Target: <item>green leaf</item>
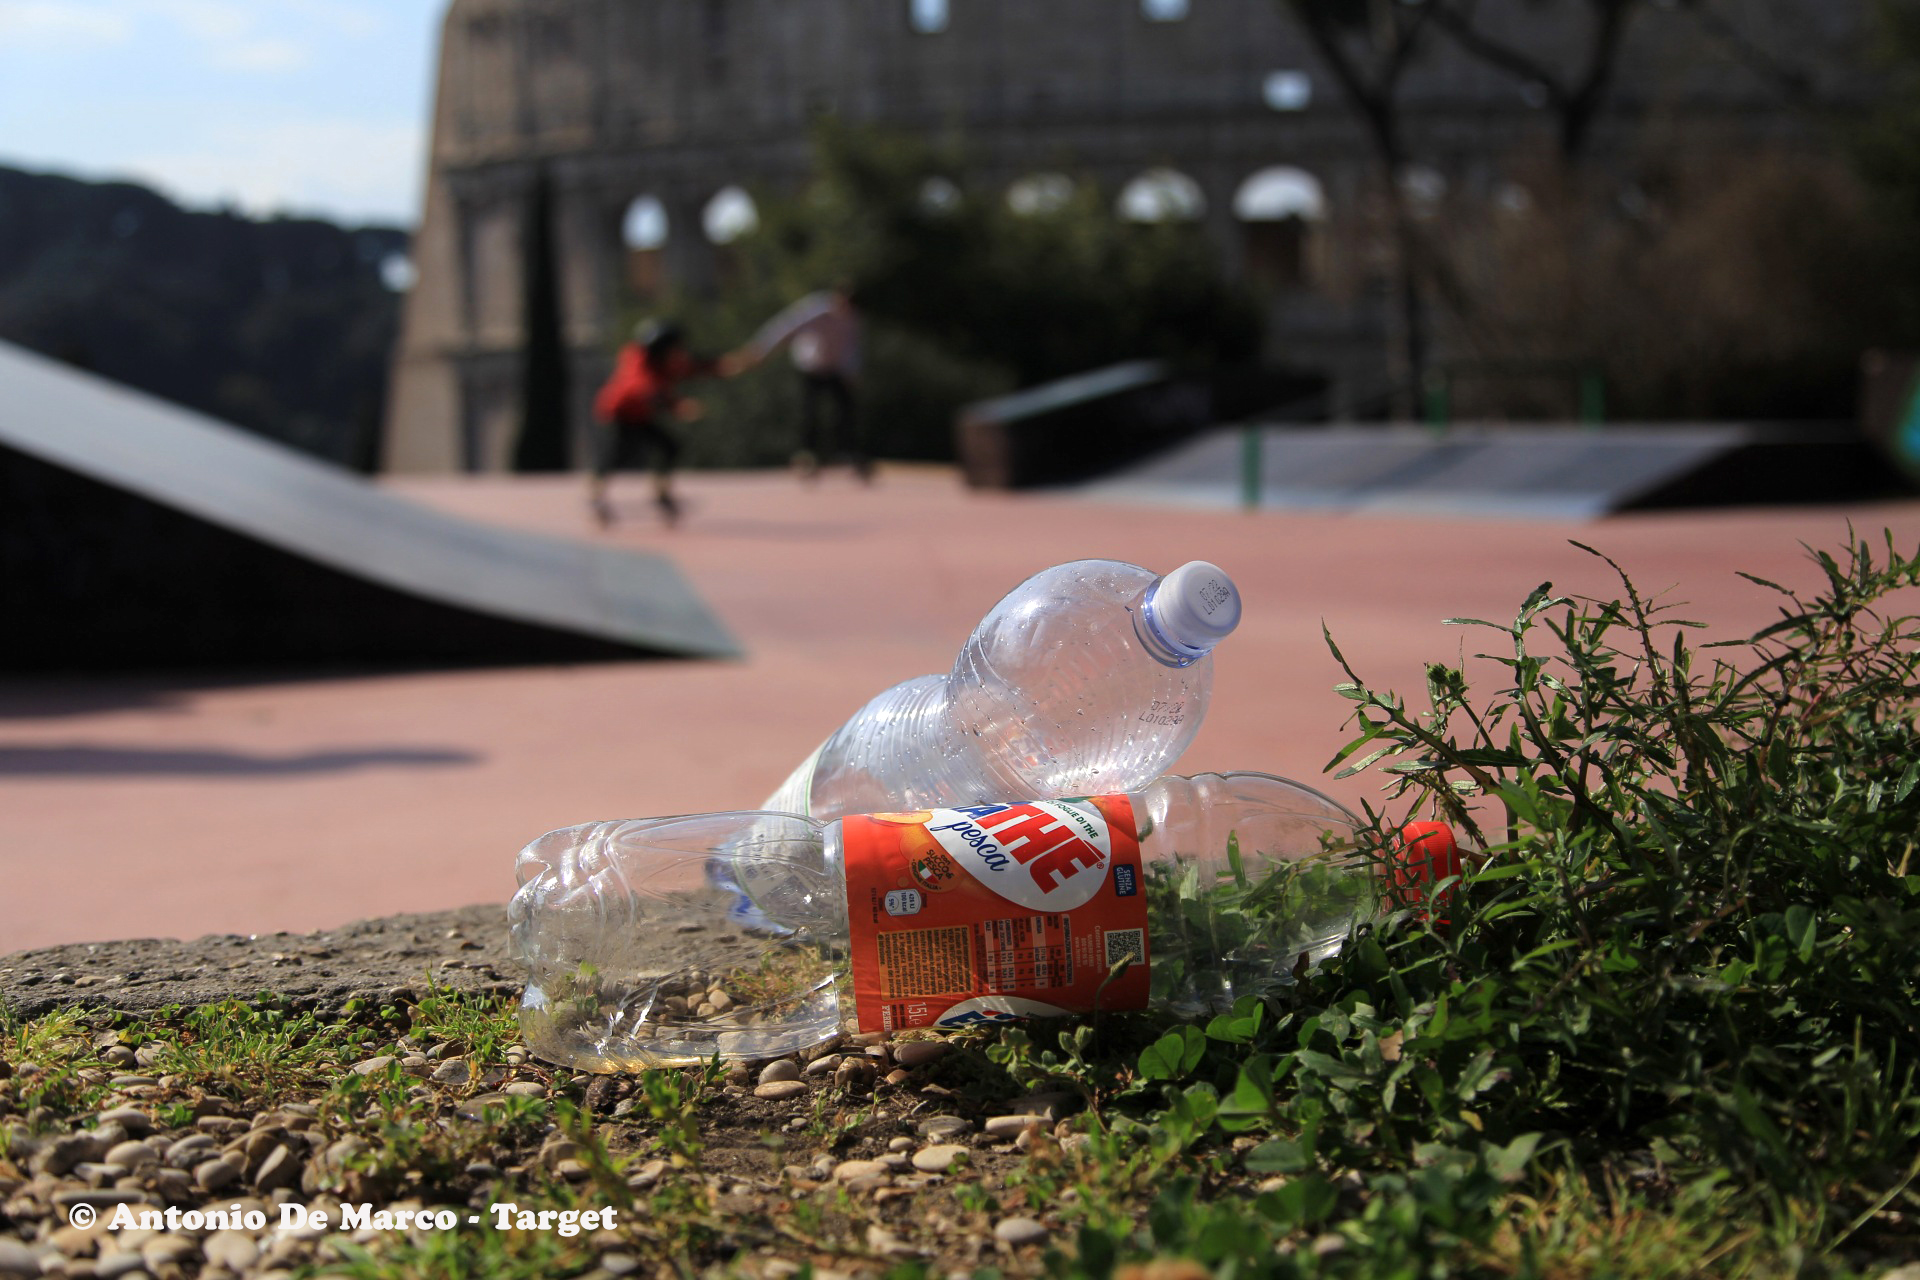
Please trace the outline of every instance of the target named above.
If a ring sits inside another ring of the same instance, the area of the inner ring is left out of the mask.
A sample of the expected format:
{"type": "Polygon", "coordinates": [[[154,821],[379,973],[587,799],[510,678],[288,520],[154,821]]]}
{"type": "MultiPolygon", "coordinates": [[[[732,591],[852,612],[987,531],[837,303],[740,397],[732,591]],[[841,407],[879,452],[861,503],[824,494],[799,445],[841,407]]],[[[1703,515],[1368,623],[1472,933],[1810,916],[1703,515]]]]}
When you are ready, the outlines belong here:
{"type": "Polygon", "coordinates": [[[1521,1134],[1504,1146],[1487,1145],[1483,1147],[1483,1154],[1488,1170],[1502,1182],[1514,1182],[1520,1178],[1543,1137],[1539,1132],[1521,1134]]]}
{"type": "Polygon", "coordinates": [[[1272,1082],[1272,1062],[1264,1055],[1256,1055],[1241,1065],[1234,1089],[1219,1106],[1219,1117],[1222,1128],[1235,1131],[1253,1127],[1258,1122],[1270,1119],[1275,1114],[1276,1106],[1272,1082]]]}
{"type": "MultiPolygon", "coordinates": [[[[1256,1202],[1264,1216],[1288,1227],[1309,1228],[1323,1223],[1333,1215],[1338,1205],[1338,1192],[1328,1180],[1316,1173],[1292,1179],[1274,1191],[1262,1194],[1256,1202]]],[[[1292,1170],[1274,1170],[1279,1173],[1292,1170]]]]}
{"type": "Polygon", "coordinates": [[[1309,1168],[1310,1158],[1298,1142],[1290,1139],[1276,1138],[1260,1144],[1247,1152],[1243,1162],[1246,1169],[1256,1173],[1294,1173],[1309,1168]]]}
{"type": "Polygon", "coordinates": [[[1812,960],[1817,933],[1817,922],[1812,910],[1800,903],[1788,908],[1785,914],[1784,929],[1787,939],[1803,962],[1812,960]]]}
{"type": "Polygon", "coordinates": [[[1920,783],[1920,759],[1909,763],[1895,787],[1894,797],[1895,803],[1903,803],[1914,790],[1916,785],[1920,783]]]}
{"type": "Polygon", "coordinates": [[[1206,1051],[1207,1036],[1200,1029],[1188,1025],[1166,1035],[1142,1051],[1138,1065],[1141,1076],[1146,1080],[1159,1081],[1177,1080],[1189,1074],[1199,1063],[1206,1051]]]}

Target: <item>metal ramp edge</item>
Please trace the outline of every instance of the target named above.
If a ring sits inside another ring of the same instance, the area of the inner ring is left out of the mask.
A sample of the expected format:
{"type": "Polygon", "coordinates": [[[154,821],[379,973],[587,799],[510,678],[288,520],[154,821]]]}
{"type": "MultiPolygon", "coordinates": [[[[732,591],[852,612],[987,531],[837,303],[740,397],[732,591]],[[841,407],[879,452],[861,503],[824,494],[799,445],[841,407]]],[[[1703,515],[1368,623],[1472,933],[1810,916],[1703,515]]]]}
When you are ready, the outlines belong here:
{"type": "MultiPolygon", "coordinates": [[[[1258,505],[1265,509],[1522,519],[1588,520],[1629,508],[1754,444],[1766,431],[1741,424],[1675,424],[1608,428],[1456,426],[1440,434],[1421,426],[1258,427],[1258,505]]],[[[1245,428],[1220,428],[1114,476],[1078,487],[1078,494],[1092,499],[1166,503],[1220,509],[1245,506],[1247,450],[1245,428]]]]}
{"type": "Polygon", "coordinates": [[[0,444],[341,573],[440,605],[638,649],[690,656],[740,656],[738,643],[668,558],[497,527],[431,510],[345,472],[223,423],[0,342],[0,444]]]}

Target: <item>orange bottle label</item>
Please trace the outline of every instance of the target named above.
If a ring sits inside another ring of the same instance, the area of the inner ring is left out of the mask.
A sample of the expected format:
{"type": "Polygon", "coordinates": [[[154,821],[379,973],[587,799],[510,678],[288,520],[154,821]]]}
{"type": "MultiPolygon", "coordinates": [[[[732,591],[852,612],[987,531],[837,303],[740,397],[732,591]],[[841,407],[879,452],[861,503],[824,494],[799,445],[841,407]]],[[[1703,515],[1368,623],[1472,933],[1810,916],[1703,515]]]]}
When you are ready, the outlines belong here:
{"type": "Polygon", "coordinates": [[[1130,801],[1120,796],[846,817],[842,822],[842,846],[848,895],[852,974],[859,1029],[882,1031],[928,1026],[955,1027],[1041,1016],[1146,1007],[1150,953],[1144,880],[1130,801]],[[1110,982],[1113,966],[1129,954],[1134,963],[1110,982]]]}

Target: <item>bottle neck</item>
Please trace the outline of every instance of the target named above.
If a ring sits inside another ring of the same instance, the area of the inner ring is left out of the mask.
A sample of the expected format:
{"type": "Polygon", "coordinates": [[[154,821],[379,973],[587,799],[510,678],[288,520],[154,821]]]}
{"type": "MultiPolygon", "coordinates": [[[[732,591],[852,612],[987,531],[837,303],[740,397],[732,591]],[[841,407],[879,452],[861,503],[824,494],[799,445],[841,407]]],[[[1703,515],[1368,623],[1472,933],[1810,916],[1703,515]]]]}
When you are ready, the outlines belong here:
{"type": "Polygon", "coordinates": [[[1133,617],[1135,634],[1145,650],[1158,662],[1176,668],[1189,667],[1211,653],[1211,647],[1197,647],[1182,643],[1170,633],[1155,608],[1155,599],[1161,579],[1148,586],[1136,603],[1128,607],[1133,617]]]}

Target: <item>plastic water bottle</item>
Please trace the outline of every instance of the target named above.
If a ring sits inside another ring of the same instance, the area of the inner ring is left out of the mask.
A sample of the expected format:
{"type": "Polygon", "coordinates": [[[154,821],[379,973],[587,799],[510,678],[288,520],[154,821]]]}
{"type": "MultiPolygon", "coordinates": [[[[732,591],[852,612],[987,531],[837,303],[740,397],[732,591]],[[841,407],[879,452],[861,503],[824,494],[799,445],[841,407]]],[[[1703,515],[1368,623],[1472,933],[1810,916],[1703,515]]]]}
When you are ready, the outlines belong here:
{"type": "Polygon", "coordinates": [[[823,819],[888,809],[948,806],[1010,796],[1053,796],[1128,791],[1145,785],[1168,770],[1190,744],[1205,715],[1212,683],[1211,651],[1241,620],[1240,593],[1226,573],[1208,562],[1192,561],[1163,576],[1116,560],[1081,560],[1055,566],[1029,578],[998,603],[972,632],[949,674],[912,678],[876,696],[819,747],[761,807],[823,819]]]}
{"type": "Polygon", "coordinates": [[[528,1047],[550,1061],[599,1071],[795,1052],[847,1029],[953,1028],[1018,1018],[1149,1007],[1193,1017],[1291,984],[1303,967],[1336,951],[1354,926],[1398,905],[1420,911],[1432,882],[1459,872],[1458,854],[1444,825],[1418,824],[1381,849],[1351,811],[1311,788],[1266,774],[1238,773],[1162,778],[1135,792],[1039,802],[977,804],[818,821],[795,814],[757,811],[590,823],[543,835],[521,851],[509,917],[516,949],[530,970],[520,1018],[528,1047]],[[724,885],[737,885],[772,928],[743,925],[724,885]]]}

